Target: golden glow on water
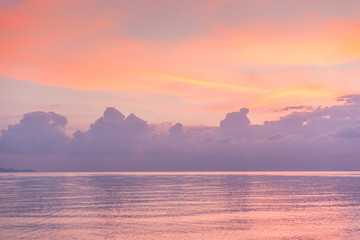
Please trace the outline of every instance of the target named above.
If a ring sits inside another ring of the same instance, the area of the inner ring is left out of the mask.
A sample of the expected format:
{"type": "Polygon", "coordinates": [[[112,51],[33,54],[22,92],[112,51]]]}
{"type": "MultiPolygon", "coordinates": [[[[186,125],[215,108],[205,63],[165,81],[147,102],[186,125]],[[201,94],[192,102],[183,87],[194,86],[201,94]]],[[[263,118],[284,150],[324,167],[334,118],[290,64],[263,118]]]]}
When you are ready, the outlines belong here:
{"type": "Polygon", "coordinates": [[[360,211],[360,172],[189,172],[180,172],[135,173],[0,173],[0,197],[2,205],[0,212],[0,231],[3,239],[48,239],[51,235],[51,239],[227,239],[357,239],[360,227],[359,217],[360,211]]]}

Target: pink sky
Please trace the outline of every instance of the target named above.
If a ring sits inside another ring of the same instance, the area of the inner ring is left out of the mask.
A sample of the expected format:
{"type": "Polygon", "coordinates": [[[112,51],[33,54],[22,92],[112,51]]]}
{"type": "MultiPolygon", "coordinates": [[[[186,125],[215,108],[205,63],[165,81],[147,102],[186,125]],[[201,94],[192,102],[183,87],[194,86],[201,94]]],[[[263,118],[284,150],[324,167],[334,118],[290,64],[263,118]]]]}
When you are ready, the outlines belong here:
{"type": "Polygon", "coordinates": [[[1,0],[0,8],[0,168],[31,168],[41,171],[147,171],[274,170],[360,170],[359,155],[360,129],[360,1],[350,0],[250,0],[246,1],[218,0],[179,1],[175,0],[79,0],[75,1],[53,0],[1,0]]]}
{"type": "Polygon", "coordinates": [[[228,0],[200,1],[101,1],[91,0],[65,1],[61,0],[47,1],[40,0],[16,1],[5,0],[0,3],[0,39],[1,129],[19,119],[23,113],[37,110],[56,111],[69,117],[70,129],[84,129],[100,115],[107,106],[113,106],[127,114],[133,112],[150,122],[172,121],[186,124],[216,126],[227,112],[236,111],[245,106],[250,109],[249,117],[253,123],[261,123],[266,120],[277,118],[284,113],[278,110],[290,106],[306,105],[315,107],[333,105],[339,96],[354,94],[360,92],[360,2],[352,0],[339,1],[333,0],[303,1],[269,0],[234,1],[228,0]]]}

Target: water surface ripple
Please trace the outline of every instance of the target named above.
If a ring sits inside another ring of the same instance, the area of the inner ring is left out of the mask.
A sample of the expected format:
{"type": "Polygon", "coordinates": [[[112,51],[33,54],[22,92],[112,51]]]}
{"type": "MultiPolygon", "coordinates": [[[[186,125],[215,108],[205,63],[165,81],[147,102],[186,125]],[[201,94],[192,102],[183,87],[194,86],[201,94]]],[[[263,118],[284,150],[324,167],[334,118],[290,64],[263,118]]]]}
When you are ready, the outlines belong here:
{"type": "Polygon", "coordinates": [[[203,173],[0,173],[0,239],[93,239],[174,239],[178,240],[189,239],[354,239],[360,239],[360,172],[251,172],[203,173]]]}

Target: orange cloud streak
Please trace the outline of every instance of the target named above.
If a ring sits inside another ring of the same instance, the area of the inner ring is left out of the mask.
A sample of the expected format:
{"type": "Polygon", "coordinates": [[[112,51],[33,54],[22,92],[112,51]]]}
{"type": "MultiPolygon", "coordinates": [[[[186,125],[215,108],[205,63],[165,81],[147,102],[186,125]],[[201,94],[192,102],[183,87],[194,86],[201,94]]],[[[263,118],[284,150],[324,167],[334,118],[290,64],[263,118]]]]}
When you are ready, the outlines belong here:
{"type": "MultiPolygon", "coordinates": [[[[79,1],[70,4],[63,1],[45,1],[30,0],[8,10],[0,10],[0,34],[5,37],[0,39],[0,76],[77,89],[98,89],[144,93],[170,94],[183,97],[188,103],[203,105],[203,101],[209,101],[208,105],[231,106],[243,103],[256,106],[276,104],[293,96],[311,99],[317,98],[330,101],[335,96],[345,93],[347,89],[338,88],[340,80],[332,77],[329,70],[318,78],[317,71],[311,71],[304,76],[290,69],[291,74],[276,75],[276,70],[290,66],[307,65],[323,67],[346,62],[360,60],[360,45],[359,24],[345,21],[323,20],[312,26],[308,17],[300,20],[292,25],[279,25],[262,21],[252,22],[238,26],[226,26],[215,18],[205,17],[211,24],[210,30],[202,35],[191,35],[187,38],[167,43],[127,35],[124,26],[129,16],[120,12],[121,17],[115,15],[115,11],[104,8],[97,14],[95,2],[79,1]],[[269,65],[272,69],[269,74],[264,69],[269,65]],[[320,82],[315,88],[313,82],[320,82]],[[256,66],[252,70],[248,70],[250,66],[256,66]],[[82,11],[83,6],[88,6],[82,11]]],[[[217,1],[207,6],[207,14],[213,13],[225,2],[217,1]]],[[[357,86],[353,80],[348,80],[350,86],[357,86]]],[[[319,18],[318,14],[311,18],[319,18]]],[[[350,76],[355,76],[353,70],[350,76]]]]}

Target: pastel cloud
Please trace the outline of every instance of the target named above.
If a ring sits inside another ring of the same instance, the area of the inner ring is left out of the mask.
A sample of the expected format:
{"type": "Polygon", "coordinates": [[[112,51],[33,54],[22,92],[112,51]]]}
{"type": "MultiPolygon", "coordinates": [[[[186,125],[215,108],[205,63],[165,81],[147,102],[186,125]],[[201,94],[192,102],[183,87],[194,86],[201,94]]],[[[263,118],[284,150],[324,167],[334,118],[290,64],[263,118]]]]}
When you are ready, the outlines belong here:
{"type": "Polygon", "coordinates": [[[311,106],[306,106],[303,105],[299,106],[288,106],[281,109],[279,110],[282,111],[297,110],[313,110],[313,107],[311,106]]]}
{"type": "Polygon", "coordinates": [[[245,108],[241,108],[238,112],[227,113],[225,120],[224,118],[220,123],[219,132],[224,135],[228,136],[232,136],[236,138],[246,137],[249,133],[250,125],[250,121],[247,116],[249,109],[245,108]]]}
{"type": "Polygon", "coordinates": [[[352,95],[347,95],[339,97],[339,98],[336,100],[341,102],[345,101],[346,104],[360,104],[360,95],[358,94],[350,94],[352,95]]]}
{"type": "MultiPolygon", "coordinates": [[[[36,112],[25,114],[23,119],[18,123],[3,130],[0,139],[2,162],[10,167],[35,164],[34,160],[28,156],[26,161],[14,160],[20,154],[32,153],[36,159],[42,159],[45,166],[47,161],[44,155],[67,163],[65,170],[130,170],[134,171],[149,170],[351,170],[360,169],[357,157],[360,152],[356,146],[360,143],[360,116],[359,103],[351,103],[351,99],[359,97],[354,94],[351,98],[344,96],[345,104],[320,108],[303,112],[293,112],[277,120],[268,121],[261,125],[251,124],[248,116],[249,110],[245,108],[227,114],[217,127],[194,127],[184,126],[179,123],[169,126],[167,131],[159,131],[160,126],[150,125],[145,121],[131,114],[127,117],[114,108],[107,108],[102,116],[92,124],[87,131],[76,131],[71,139],[64,135],[64,128],[67,122],[65,117],[52,113],[36,112]]],[[[41,169],[57,171],[54,164],[41,169]]]]}
{"type": "Polygon", "coordinates": [[[124,115],[114,108],[109,108],[105,109],[104,115],[93,123],[88,131],[84,132],[79,131],[75,132],[73,140],[69,143],[72,152],[83,154],[95,154],[97,155],[106,154],[125,155],[132,154],[139,142],[139,138],[147,132],[148,127],[146,122],[132,114],[126,117],[124,115]]]}
{"type": "Polygon", "coordinates": [[[58,114],[51,112],[47,113],[43,112],[32,112],[24,115],[23,118],[19,123],[2,130],[1,132],[0,145],[0,151],[5,152],[21,153],[40,154],[58,152],[64,145],[69,138],[65,136],[64,129],[68,119],[58,114]]]}
{"type": "Polygon", "coordinates": [[[336,129],[335,136],[345,138],[355,138],[360,137],[360,126],[355,127],[348,126],[344,127],[343,127],[337,130],[336,129]]]}

